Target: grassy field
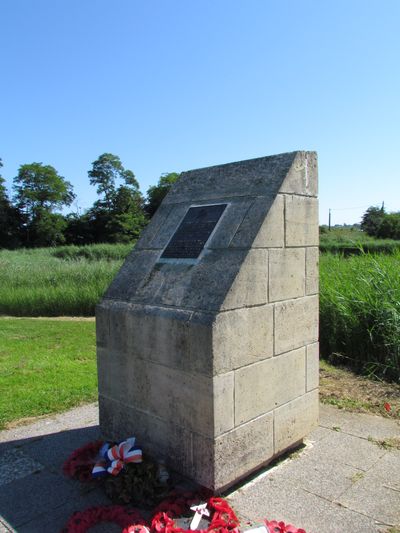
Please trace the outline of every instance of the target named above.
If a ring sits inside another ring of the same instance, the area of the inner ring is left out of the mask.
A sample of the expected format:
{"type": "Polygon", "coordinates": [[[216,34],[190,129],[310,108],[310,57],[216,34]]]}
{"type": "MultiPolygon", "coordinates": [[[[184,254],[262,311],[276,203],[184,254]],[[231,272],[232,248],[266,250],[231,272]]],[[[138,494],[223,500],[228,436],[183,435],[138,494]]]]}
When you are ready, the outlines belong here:
{"type": "Polygon", "coordinates": [[[122,264],[124,258],[134,245],[97,245],[97,246],[27,249],[15,251],[0,250],[0,314],[16,316],[93,316],[94,307],[122,264]]]}
{"type": "Polygon", "coordinates": [[[378,239],[370,236],[355,227],[342,228],[332,228],[330,231],[325,228],[320,234],[320,252],[341,253],[348,255],[360,254],[363,249],[364,252],[379,253],[392,253],[400,248],[400,240],[378,239]]]}
{"type": "Polygon", "coordinates": [[[85,402],[95,400],[97,396],[97,379],[95,353],[95,326],[94,321],[15,319],[0,318],[0,428],[14,420],[61,411],[85,402]]]}
{"type": "Polygon", "coordinates": [[[320,259],[320,332],[321,354],[334,362],[349,365],[365,374],[374,375],[396,381],[400,379],[400,251],[391,255],[370,255],[352,256],[345,259],[338,255],[323,254],[320,259]]]}

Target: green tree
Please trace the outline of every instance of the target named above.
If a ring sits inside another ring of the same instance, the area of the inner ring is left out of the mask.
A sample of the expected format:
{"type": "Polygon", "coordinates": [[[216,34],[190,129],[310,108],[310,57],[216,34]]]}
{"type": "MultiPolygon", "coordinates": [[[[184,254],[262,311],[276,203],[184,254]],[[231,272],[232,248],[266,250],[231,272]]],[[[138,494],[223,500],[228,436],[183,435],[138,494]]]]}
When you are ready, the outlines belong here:
{"type": "Polygon", "coordinates": [[[400,213],[390,213],[385,215],[379,226],[377,233],[377,237],[383,238],[400,239],[400,213]]]}
{"type": "Polygon", "coordinates": [[[40,163],[23,164],[19,169],[18,174],[14,179],[13,189],[15,193],[14,200],[17,206],[24,213],[25,239],[27,245],[46,245],[62,243],[62,225],[61,216],[53,212],[57,210],[70,205],[75,197],[72,186],[64,177],[60,176],[54,167],[40,163]],[[46,239],[46,232],[49,233],[46,239]]]}
{"type": "Polygon", "coordinates": [[[385,217],[385,212],[383,206],[381,208],[374,206],[370,206],[364,214],[362,218],[361,225],[361,229],[371,236],[378,236],[379,229],[382,222],[385,217]]]}
{"type": "Polygon", "coordinates": [[[181,174],[174,172],[162,174],[158,181],[157,185],[150,187],[147,192],[147,198],[145,208],[148,215],[152,217],[158,208],[162,201],[173,185],[177,180],[181,174]]]}
{"type": "Polygon", "coordinates": [[[104,153],[98,157],[98,159],[92,163],[92,169],[88,173],[91,185],[97,186],[97,193],[103,196],[98,205],[103,208],[107,209],[112,212],[117,189],[117,181],[122,180],[134,190],[139,191],[139,186],[133,172],[124,168],[118,156],[110,153],[104,153]]]}
{"type": "MultiPolygon", "coordinates": [[[[4,178],[0,175],[0,248],[13,248],[19,246],[19,236],[22,222],[19,210],[13,206],[9,200],[4,178]]],[[[0,169],[3,165],[1,158],[0,157],[0,169]]]]}
{"type": "Polygon", "coordinates": [[[139,185],[132,171],[124,168],[118,156],[108,153],[103,153],[92,165],[92,169],[88,173],[91,185],[97,185],[97,192],[101,197],[88,212],[86,216],[91,228],[93,242],[131,242],[136,239],[147,222],[144,207],[144,201],[139,189],[139,185]]]}

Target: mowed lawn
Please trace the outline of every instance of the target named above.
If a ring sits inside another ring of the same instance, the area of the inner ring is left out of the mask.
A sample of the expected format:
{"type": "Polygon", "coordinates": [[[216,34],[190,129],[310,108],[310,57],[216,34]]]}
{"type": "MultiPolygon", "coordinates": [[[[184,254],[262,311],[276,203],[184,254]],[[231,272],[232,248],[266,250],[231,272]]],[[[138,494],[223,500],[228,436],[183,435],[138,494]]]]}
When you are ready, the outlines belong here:
{"type": "Polygon", "coordinates": [[[66,410],[79,404],[95,400],[97,396],[97,381],[95,347],[95,321],[71,320],[26,319],[6,318],[1,317],[0,322],[0,429],[15,420],[66,410]]]}

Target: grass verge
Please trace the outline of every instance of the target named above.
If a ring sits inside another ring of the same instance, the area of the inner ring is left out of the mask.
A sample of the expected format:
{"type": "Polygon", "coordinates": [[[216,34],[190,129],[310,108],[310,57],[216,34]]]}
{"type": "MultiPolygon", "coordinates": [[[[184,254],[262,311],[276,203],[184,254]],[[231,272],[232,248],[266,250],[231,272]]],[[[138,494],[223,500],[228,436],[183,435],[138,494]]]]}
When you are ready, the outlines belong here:
{"type": "Polygon", "coordinates": [[[97,378],[95,352],[95,323],[87,321],[65,321],[1,318],[0,323],[0,427],[19,419],[63,411],[85,402],[94,401],[97,397],[97,378]]]}
{"type": "Polygon", "coordinates": [[[358,375],[348,369],[336,367],[322,360],[320,362],[320,400],[324,403],[334,405],[340,409],[355,412],[362,412],[375,414],[390,418],[400,420],[400,385],[372,379],[358,375]],[[386,403],[390,405],[390,410],[387,412],[384,406],[386,403]]]}

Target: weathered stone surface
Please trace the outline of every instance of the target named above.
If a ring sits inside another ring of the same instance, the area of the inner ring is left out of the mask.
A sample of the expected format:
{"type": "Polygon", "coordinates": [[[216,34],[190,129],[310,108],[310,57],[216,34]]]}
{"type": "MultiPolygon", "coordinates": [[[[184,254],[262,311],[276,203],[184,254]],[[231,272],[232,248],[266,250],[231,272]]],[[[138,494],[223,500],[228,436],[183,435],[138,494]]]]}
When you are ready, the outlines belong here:
{"type": "Polygon", "coordinates": [[[272,356],[273,352],[273,305],[268,305],[239,309],[222,313],[217,316],[213,331],[213,353],[214,373],[226,372],[272,356]]]}
{"type": "Polygon", "coordinates": [[[148,224],[142,231],[140,237],[135,245],[135,250],[150,249],[151,247],[151,241],[156,237],[158,233],[163,227],[168,219],[170,214],[172,211],[174,206],[162,203],[156,211],[153,216],[151,220],[151,224],[148,224]]]}
{"type": "Polygon", "coordinates": [[[259,248],[284,247],[284,195],[278,194],[272,204],[253,242],[253,248],[259,248]]]}
{"type": "Polygon", "coordinates": [[[319,342],[308,345],[306,348],[306,388],[307,392],[317,388],[319,384],[319,342]]]}
{"type": "Polygon", "coordinates": [[[129,256],[107,290],[104,296],[105,299],[113,299],[125,301],[129,301],[143,283],[146,283],[147,279],[156,263],[160,254],[158,250],[134,250],[129,256]]]}
{"type": "Polygon", "coordinates": [[[145,443],[147,453],[156,459],[163,459],[169,467],[173,468],[189,477],[193,477],[192,456],[192,433],[186,428],[175,425],[172,420],[168,422],[150,414],[126,404],[101,396],[99,400],[100,424],[105,439],[119,441],[125,439],[127,435],[134,435],[140,443],[145,443]]]}
{"type": "Polygon", "coordinates": [[[307,247],[306,250],[306,295],[318,294],[319,290],[319,247],[307,247]]]}
{"type": "Polygon", "coordinates": [[[296,246],[318,246],[319,240],[318,215],[318,202],[316,198],[287,195],[285,198],[285,243],[287,247],[296,246]]]}
{"type": "Polygon", "coordinates": [[[266,304],[268,300],[268,250],[260,249],[251,249],[244,259],[239,271],[227,293],[226,297],[220,309],[235,309],[241,307],[266,304]]]}
{"type": "Polygon", "coordinates": [[[292,152],[273,156],[193,170],[182,173],[180,177],[164,200],[163,204],[182,202],[208,201],[223,197],[276,195],[292,164],[297,152],[292,152]]]}
{"type": "Polygon", "coordinates": [[[220,221],[218,226],[218,230],[214,232],[206,246],[206,248],[213,249],[219,249],[228,248],[232,240],[241,226],[251,207],[254,202],[254,199],[245,197],[243,198],[240,197],[236,198],[225,198],[218,201],[228,204],[223,216],[220,221]]]}
{"type": "Polygon", "coordinates": [[[214,441],[197,434],[193,435],[194,469],[198,474],[200,483],[215,490],[225,488],[270,460],[273,454],[273,413],[268,413],[221,436],[214,441]]]}
{"type": "Polygon", "coordinates": [[[235,427],[263,414],[303,394],[305,390],[305,347],[258,363],[235,370],[235,427]]]}
{"type": "Polygon", "coordinates": [[[274,349],[276,354],[282,353],[316,341],[318,340],[318,296],[307,296],[307,297],[286,301],[275,304],[275,326],[274,349]]]}
{"type": "MultiPolygon", "coordinates": [[[[125,294],[125,298],[134,303],[145,305],[177,307],[182,309],[216,311],[220,308],[226,296],[239,272],[241,266],[247,254],[247,250],[205,250],[201,260],[195,264],[175,263],[160,264],[155,262],[141,282],[137,284],[134,292],[125,294]]],[[[160,254],[160,252],[142,252],[145,253],[160,254]]]]}
{"type": "Polygon", "coordinates": [[[96,340],[97,346],[106,346],[110,339],[110,334],[109,307],[109,303],[104,301],[96,306],[96,340]]]}
{"type": "Polygon", "coordinates": [[[317,156],[316,152],[297,152],[295,159],[279,191],[288,193],[309,196],[317,196],[318,191],[317,168],[317,156]]]}
{"type": "Polygon", "coordinates": [[[305,248],[287,248],[285,249],[275,249],[269,250],[269,282],[268,286],[269,290],[268,295],[269,302],[291,299],[305,295],[305,248]]]}
{"type": "MultiPolygon", "coordinates": [[[[255,247],[254,242],[262,226],[265,219],[269,214],[274,204],[274,195],[265,195],[267,196],[256,197],[252,197],[252,202],[243,220],[237,230],[230,244],[230,248],[246,248],[255,247]]],[[[266,231],[264,227],[264,234],[266,231]]]]}
{"type": "Polygon", "coordinates": [[[124,353],[118,352],[106,353],[99,351],[99,386],[104,396],[132,406],[140,406],[140,409],[163,420],[168,421],[173,413],[173,420],[176,425],[189,428],[193,427],[202,434],[212,436],[217,435],[232,428],[234,424],[233,417],[233,373],[220,375],[212,378],[191,375],[181,371],[139,359],[135,359],[135,364],[131,365],[130,358],[124,353]]]}
{"type": "Polygon", "coordinates": [[[277,454],[292,446],[297,442],[301,441],[318,423],[318,391],[316,390],[295,399],[284,405],[278,408],[274,412],[274,453],[277,454]]]}

